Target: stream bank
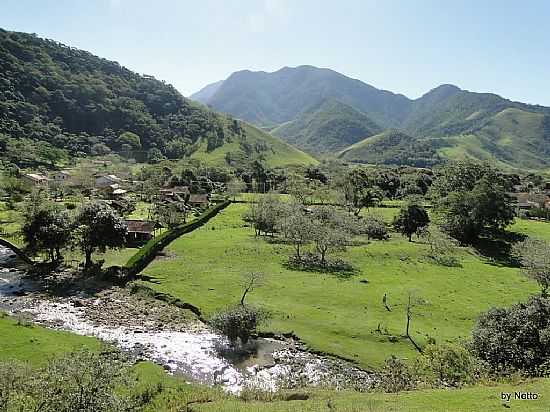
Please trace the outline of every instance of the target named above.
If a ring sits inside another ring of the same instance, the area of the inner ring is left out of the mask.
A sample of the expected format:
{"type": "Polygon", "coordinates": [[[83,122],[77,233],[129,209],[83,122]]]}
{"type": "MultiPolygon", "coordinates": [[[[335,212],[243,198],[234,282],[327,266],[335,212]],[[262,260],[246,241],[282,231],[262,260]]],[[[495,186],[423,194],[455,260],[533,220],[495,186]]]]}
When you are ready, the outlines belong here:
{"type": "MultiPolygon", "coordinates": [[[[182,376],[186,380],[212,385],[219,384],[231,393],[238,393],[245,387],[254,387],[266,390],[275,390],[279,388],[294,388],[311,385],[326,385],[339,388],[369,389],[375,382],[374,376],[344,361],[305,352],[298,341],[261,338],[256,341],[251,356],[243,357],[228,356],[229,343],[226,338],[212,330],[188,311],[139,293],[132,294],[130,289],[107,285],[88,289],[79,287],[65,288],[62,294],[56,295],[45,289],[42,282],[34,281],[27,276],[8,249],[0,248],[0,276],[0,309],[12,315],[24,315],[37,324],[50,328],[69,331],[82,335],[93,336],[115,345],[136,360],[149,360],[161,365],[170,373],[182,376]]],[[[58,280],[69,276],[67,272],[58,274],[58,280]]]]}

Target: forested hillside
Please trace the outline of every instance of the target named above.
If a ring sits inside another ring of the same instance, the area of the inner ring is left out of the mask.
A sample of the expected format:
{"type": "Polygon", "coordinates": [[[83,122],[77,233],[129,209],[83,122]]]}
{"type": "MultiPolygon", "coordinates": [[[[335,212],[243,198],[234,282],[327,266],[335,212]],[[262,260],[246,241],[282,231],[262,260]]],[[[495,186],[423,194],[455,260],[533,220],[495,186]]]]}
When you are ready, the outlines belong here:
{"type": "Polygon", "coordinates": [[[301,114],[294,120],[283,124],[272,131],[273,134],[302,149],[315,153],[331,152],[340,150],[365,138],[376,134],[382,131],[381,127],[373,121],[365,114],[336,100],[328,99],[301,114]]]}
{"type": "Polygon", "coordinates": [[[29,34],[0,30],[0,150],[4,158],[19,165],[38,164],[53,164],[70,155],[104,154],[114,151],[142,160],[157,161],[165,157],[175,159],[190,155],[203,147],[207,154],[227,144],[238,144],[247,154],[249,159],[277,157],[281,149],[287,154],[289,162],[313,159],[298,151],[290,151],[286,144],[264,134],[259,137],[269,139],[257,145],[258,135],[251,145],[247,140],[247,130],[242,123],[224,115],[217,114],[185,98],[172,86],[149,76],[136,74],[115,62],[97,57],[87,52],[29,34]]]}
{"type": "MultiPolygon", "coordinates": [[[[377,89],[367,84],[332,71],[308,66],[285,68],[273,73],[243,71],[235,73],[222,83],[218,83],[193,97],[210,105],[214,108],[260,125],[274,128],[273,133],[313,153],[330,153],[334,149],[340,150],[372,135],[370,129],[362,136],[358,136],[359,128],[350,126],[349,110],[331,110],[320,113],[310,109],[322,106],[325,101],[338,101],[372,120],[383,130],[393,128],[401,130],[415,140],[420,139],[417,145],[437,154],[430,161],[439,161],[445,158],[471,158],[492,160],[506,167],[535,169],[550,167],[550,156],[545,148],[550,146],[550,108],[511,101],[495,94],[470,92],[448,84],[437,87],[414,101],[401,95],[377,89]]],[[[354,161],[370,162],[374,158],[383,163],[392,163],[408,158],[413,160],[411,164],[424,163],[427,150],[422,150],[420,156],[395,156],[400,149],[386,144],[374,146],[364,144],[359,152],[355,146],[349,153],[354,153],[354,161]],[[384,152],[370,153],[375,147],[384,152]]]]}

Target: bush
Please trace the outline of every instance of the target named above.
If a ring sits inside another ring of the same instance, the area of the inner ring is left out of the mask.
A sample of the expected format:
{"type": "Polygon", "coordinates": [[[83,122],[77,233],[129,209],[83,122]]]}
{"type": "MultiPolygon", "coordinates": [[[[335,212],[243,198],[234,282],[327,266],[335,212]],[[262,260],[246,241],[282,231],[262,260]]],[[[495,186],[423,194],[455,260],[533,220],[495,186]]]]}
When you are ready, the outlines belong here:
{"type": "Polygon", "coordinates": [[[417,383],[417,379],[413,370],[403,361],[393,356],[386,360],[379,376],[379,388],[386,392],[394,393],[402,391],[412,390],[415,389],[417,383]]]}
{"type": "Polygon", "coordinates": [[[370,241],[370,239],[381,240],[387,240],[389,237],[387,228],[385,223],[381,217],[368,214],[364,220],[364,231],[370,241]]]}
{"type": "Polygon", "coordinates": [[[466,384],[472,384],[478,379],[479,373],[478,362],[466,349],[460,346],[452,344],[442,344],[438,345],[430,344],[424,348],[422,355],[419,359],[420,369],[424,371],[426,375],[426,380],[432,387],[459,387],[466,384]]]}
{"type": "Polygon", "coordinates": [[[494,308],[483,314],[479,318],[472,333],[472,345],[474,352],[480,359],[484,360],[496,371],[507,373],[511,371],[518,370],[536,375],[538,370],[550,357],[550,300],[539,296],[534,296],[526,303],[519,303],[506,309],[500,308],[494,308]]]}
{"type": "Polygon", "coordinates": [[[102,354],[85,351],[69,354],[63,357],[51,360],[44,368],[32,372],[23,364],[8,363],[0,364],[0,410],[25,412],[30,411],[59,412],[79,411],[86,412],[118,412],[139,410],[143,404],[139,399],[122,395],[132,388],[130,369],[124,363],[105,356],[102,354]]]}
{"type": "Polygon", "coordinates": [[[333,259],[322,262],[320,257],[316,254],[306,252],[299,257],[295,255],[289,257],[286,265],[289,269],[305,271],[314,271],[328,273],[337,273],[350,274],[354,272],[353,266],[350,264],[340,259],[333,259]]]}
{"type": "Polygon", "coordinates": [[[247,344],[251,336],[255,334],[258,326],[268,318],[268,314],[252,306],[246,305],[238,305],[226,309],[213,315],[209,322],[210,325],[228,338],[232,346],[236,346],[239,340],[243,345],[247,344]]]}

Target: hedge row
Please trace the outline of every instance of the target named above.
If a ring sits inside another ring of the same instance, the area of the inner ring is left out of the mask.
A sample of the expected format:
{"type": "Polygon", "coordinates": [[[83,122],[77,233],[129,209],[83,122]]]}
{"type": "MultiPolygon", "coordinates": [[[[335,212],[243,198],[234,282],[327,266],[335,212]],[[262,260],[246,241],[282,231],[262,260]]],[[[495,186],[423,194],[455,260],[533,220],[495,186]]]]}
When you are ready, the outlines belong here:
{"type": "Polygon", "coordinates": [[[128,276],[133,276],[142,271],[149,263],[153,261],[157,254],[170,243],[182,235],[190,232],[200,227],[206,223],[219,212],[229,205],[231,201],[227,200],[223,202],[211,207],[206,210],[195,220],[189,223],[183,224],[163,233],[147,242],[142,248],[128,260],[124,267],[128,276]]]}

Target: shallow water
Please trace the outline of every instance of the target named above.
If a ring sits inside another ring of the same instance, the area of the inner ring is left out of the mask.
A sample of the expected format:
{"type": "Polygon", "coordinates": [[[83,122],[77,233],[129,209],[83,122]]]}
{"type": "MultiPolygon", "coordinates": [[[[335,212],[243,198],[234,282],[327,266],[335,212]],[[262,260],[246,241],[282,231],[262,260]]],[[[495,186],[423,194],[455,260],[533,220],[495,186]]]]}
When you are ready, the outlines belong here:
{"type": "MultiPolygon", "coordinates": [[[[77,334],[96,337],[104,341],[113,343],[121,349],[130,353],[137,358],[150,360],[163,366],[171,373],[181,375],[190,380],[208,384],[220,384],[228,391],[238,394],[245,384],[273,391],[284,381],[305,382],[314,385],[342,376],[341,382],[350,379],[345,375],[347,369],[340,364],[336,371],[334,361],[310,353],[297,350],[292,344],[271,339],[259,339],[248,355],[236,355],[228,350],[229,345],[224,337],[208,329],[206,325],[200,324],[187,330],[148,330],[140,326],[133,327],[128,325],[114,326],[98,325],[87,318],[85,308],[80,306],[76,307],[70,299],[59,298],[56,302],[39,295],[21,296],[35,289],[33,282],[24,278],[24,272],[15,268],[0,268],[0,308],[14,314],[20,312],[30,313],[34,321],[47,327],[70,331],[77,334]]],[[[0,247],[0,265],[8,266],[17,264],[11,252],[0,247]]],[[[368,373],[351,368],[361,379],[370,380],[368,373]]],[[[96,299],[92,305],[101,305],[101,299],[96,299]]]]}

